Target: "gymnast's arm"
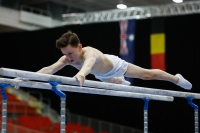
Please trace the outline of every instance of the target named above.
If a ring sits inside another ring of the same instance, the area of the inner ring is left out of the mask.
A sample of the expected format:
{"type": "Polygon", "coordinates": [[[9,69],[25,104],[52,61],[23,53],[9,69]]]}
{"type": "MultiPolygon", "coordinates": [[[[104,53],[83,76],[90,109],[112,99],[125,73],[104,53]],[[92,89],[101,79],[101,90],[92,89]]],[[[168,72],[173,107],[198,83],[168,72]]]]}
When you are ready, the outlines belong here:
{"type": "MultiPolygon", "coordinates": [[[[50,74],[54,74],[55,73],[61,69],[65,66],[69,64],[69,62],[66,56],[62,56],[57,62],[47,67],[44,67],[38,71],[36,72],[39,73],[50,74]]],[[[28,80],[26,79],[20,78],[16,78],[14,79],[23,80],[28,80]]],[[[19,89],[19,86],[16,86],[13,88],[18,89],[19,89]]]]}
{"type": "Polygon", "coordinates": [[[65,66],[69,64],[69,62],[66,56],[65,55],[63,56],[55,63],[49,66],[45,67],[44,67],[38,71],[36,72],[39,73],[50,74],[54,74],[55,73],[61,69],[65,66]]]}
{"type": "Polygon", "coordinates": [[[94,52],[93,51],[89,51],[85,53],[84,56],[84,61],[83,65],[81,69],[74,77],[79,81],[81,87],[83,85],[85,80],[85,76],[87,76],[90,72],[96,61],[96,56],[94,52]]]}

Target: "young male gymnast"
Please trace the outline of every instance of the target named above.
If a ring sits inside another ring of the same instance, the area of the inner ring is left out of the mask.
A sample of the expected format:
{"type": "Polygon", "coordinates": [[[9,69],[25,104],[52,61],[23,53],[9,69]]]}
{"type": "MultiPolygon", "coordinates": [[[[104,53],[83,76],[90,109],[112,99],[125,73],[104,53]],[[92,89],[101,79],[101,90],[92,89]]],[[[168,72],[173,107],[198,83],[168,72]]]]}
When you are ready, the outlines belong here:
{"type": "Polygon", "coordinates": [[[162,80],[169,81],[185,89],[189,90],[192,88],[192,84],[190,82],[183,78],[184,77],[180,74],[176,74],[175,76],[161,70],[157,69],[145,69],[140,67],[133,64],[131,64],[121,59],[116,56],[107,54],[104,54],[100,51],[94,48],[90,47],[85,47],[83,48],[78,37],[75,33],[68,31],[68,32],[64,34],[57,40],[56,41],[56,47],[61,50],[62,53],[64,54],[58,61],[51,65],[47,67],[45,67],[38,71],[38,73],[53,74],[55,73],[67,65],[70,65],[78,69],[80,71],[73,77],[76,78],[78,82],[79,81],[81,87],[84,84],[85,78],[89,73],[92,74],[98,79],[104,82],[106,82],[118,84],[130,85],[130,82],[126,81],[123,77],[137,78],[145,80],[162,80]]]}

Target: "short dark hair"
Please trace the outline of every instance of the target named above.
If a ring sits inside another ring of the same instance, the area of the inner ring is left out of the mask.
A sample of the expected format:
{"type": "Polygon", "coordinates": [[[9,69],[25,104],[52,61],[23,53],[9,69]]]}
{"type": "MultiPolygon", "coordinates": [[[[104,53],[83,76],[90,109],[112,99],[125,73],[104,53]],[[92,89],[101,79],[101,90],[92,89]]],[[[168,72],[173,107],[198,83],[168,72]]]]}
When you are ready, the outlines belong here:
{"type": "Polygon", "coordinates": [[[80,42],[80,41],[77,35],[74,33],[70,31],[69,31],[65,33],[60,37],[60,38],[56,40],[56,46],[58,49],[63,48],[69,45],[71,45],[73,47],[77,47],[80,42]]]}

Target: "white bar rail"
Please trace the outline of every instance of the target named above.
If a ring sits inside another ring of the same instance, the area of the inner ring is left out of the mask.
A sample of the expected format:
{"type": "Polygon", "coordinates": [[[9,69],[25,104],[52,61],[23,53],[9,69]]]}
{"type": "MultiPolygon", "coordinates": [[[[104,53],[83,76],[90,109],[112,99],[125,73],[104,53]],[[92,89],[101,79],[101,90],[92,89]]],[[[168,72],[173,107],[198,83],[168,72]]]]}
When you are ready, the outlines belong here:
{"type": "MultiPolygon", "coordinates": [[[[164,96],[148,94],[144,94],[138,93],[128,92],[116,91],[112,90],[100,89],[84,87],[75,86],[65,85],[56,85],[57,89],[64,91],[73,92],[87,93],[92,94],[106,95],[113,96],[125,97],[136,98],[148,98],[152,100],[169,101],[173,101],[174,99],[173,97],[169,96],[164,96]]],[[[42,89],[47,89],[51,90],[52,88],[52,86],[48,83],[39,82],[29,81],[25,81],[21,80],[13,79],[0,78],[0,83],[9,84],[12,86],[17,86],[28,87],[42,89]]]]}
{"type": "MultiPolygon", "coordinates": [[[[100,88],[112,90],[127,92],[143,93],[150,94],[161,95],[168,96],[181,97],[185,98],[188,97],[192,97],[195,99],[200,99],[200,94],[192,93],[177,91],[173,91],[160,89],[148,88],[144,87],[130,86],[115,84],[96,81],[86,80],[83,86],[91,87],[96,88],[100,88]]],[[[40,73],[25,71],[13,69],[4,68],[0,68],[0,75],[4,76],[13,77],[17,77],[26,78],[32,80],[48,81],[50,80],[55,81],[59,81],[63,83],[64,84],[79,85],[79,84],[75,78],[66,77],[40,73]]]]}

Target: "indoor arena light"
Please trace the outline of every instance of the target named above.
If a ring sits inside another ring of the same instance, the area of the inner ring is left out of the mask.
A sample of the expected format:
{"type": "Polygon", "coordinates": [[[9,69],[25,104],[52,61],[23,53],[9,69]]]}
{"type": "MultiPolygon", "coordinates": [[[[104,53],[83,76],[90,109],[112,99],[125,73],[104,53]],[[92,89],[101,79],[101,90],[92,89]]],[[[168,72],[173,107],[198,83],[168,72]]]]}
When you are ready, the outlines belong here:
{"type": "Polygon", "coordinates": [[[173,0],[173,2],[178,3],[182,3],[184,1],[182,0],[173,0]]]}
{"type": "Polygon", "coordinates": [[[126,5],[122,4],[118,4],[117,7],[119,9],[126,9],[128,7],[126,5]]]}

